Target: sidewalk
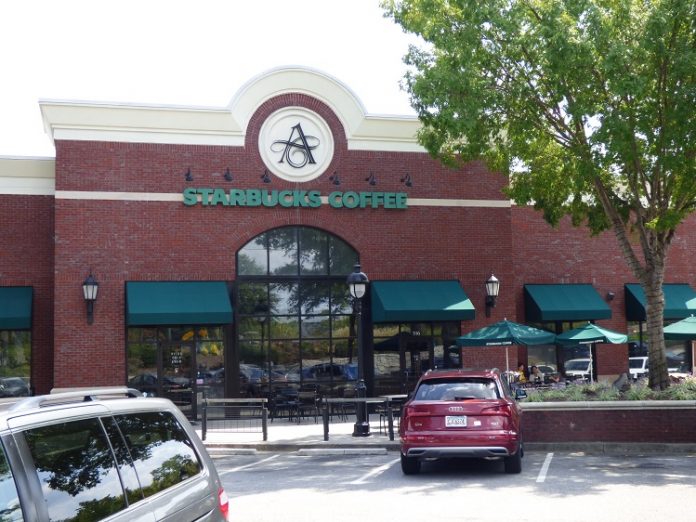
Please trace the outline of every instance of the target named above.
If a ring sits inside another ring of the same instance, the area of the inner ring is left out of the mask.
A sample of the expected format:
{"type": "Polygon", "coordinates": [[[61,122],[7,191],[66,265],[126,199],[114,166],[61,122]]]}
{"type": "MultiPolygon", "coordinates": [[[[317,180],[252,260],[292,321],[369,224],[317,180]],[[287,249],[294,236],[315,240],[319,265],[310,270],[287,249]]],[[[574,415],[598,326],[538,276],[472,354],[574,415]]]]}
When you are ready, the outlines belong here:
{"type": "MultiPolygon", "coordinates": [[[[204,444],[211,455],[225,455],[288,451],[309,455],[326,454],[355,454],[362,455],[385,454],[389,451],[397,452],[400,448],[398,432],[395,433],[395,441],[390,441],[384,429],[380,432],[378,421],[374,420],[370,423],[371,433],[368,437],[352,437],[354,422],[330,422],[329,427],[329,440],[325,442],[322,421],[315,423],[310,419],[304,419],[301,423],[291,422],[287,419],[281,418],[268,423],[268,440],[264,441],[261,431],[256,432],[208,431],[204,444]]],[[[626,455],[685,454],[696,455],[696,444],[616,443],[595,442],[577,443],[532,443],[526,442],[525,451],[553,452],[557,451],[587,454],[626,455]]],[[[201,436],[201,426],[195,425],[196,432],[201,436]]]]}
{"type": "MultiPolygon", "coordinates": [[[[373,420],[370,424],[371,434],[365,437],[352,437],[354,422],[329,422],[329,441],[324,441],[324,429],[321,420],[315,424],[311,419],[303,419],[302,423],[291,422],[283,417],[268,423],[268,440],[264,442],[262,432],[238,432],[208,431],[204,443],[211,454],[220,453],[230,454],[260,451],[295,451],[314,454],[330,450],[329,453],[383,454],[389,451],[399,451],[399,435],[395,432],[395,441],[390,441],[383,425],[381,433],[378,420],[373,420]]],[[[196,431],[201,437],[201,427],[197,424],[196,431]]]]}

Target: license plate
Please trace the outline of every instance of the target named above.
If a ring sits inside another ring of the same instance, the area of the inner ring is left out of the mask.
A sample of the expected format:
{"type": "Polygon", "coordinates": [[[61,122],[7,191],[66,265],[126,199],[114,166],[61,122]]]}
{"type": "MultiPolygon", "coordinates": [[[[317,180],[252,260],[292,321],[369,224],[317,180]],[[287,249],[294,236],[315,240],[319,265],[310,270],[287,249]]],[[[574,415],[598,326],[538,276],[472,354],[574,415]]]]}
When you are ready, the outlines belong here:
{"type": "Polygon", "coordinates": [[[445,416],[445,427],[467,427],[467,417],[462,415],[457,416],[445,416]]]}

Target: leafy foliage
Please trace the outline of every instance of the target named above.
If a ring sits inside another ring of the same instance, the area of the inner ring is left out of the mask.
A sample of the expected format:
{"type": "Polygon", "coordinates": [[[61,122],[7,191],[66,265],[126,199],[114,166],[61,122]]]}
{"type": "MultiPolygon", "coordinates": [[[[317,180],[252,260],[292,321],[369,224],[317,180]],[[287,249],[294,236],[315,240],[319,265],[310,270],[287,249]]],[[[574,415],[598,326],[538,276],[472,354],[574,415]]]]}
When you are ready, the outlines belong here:
{"type": "Polygon", "coordinates": [[[608,401],[622,400],[631,401],[664,400],[696,400],[696,378],[691,377],[672,384],[668,389],[659,391],[651,388],[643,381],[632,383],[629,388],[624,391],[618,389],[607,383],[575,384],[559,389],[549,389],[531,390],[527,397],[527,402],[545,402],[608,401]]]}
{"type": "Polygon", "coordinates": [[[612,228],[631,270],[647,292],[649,347],[657,353],[650,361],[660,361],[651,371],[651,384],[662,388],[668,385],[662,334],[663,282],[667,249],[679,224],[696,208],[696,0],[424,0],[383,0],[385,12],[407,31],[423,37],[423,47],[412,46],[404,61],[410,66],[404,85],[423,125],[419,138],[428,151],[448,164],[485,159],[490,167],[509,176],[508,194],[519,205],[534,205],[553,226],[568,215],[575,225],[586,225],[593,234],[612,228]]]}

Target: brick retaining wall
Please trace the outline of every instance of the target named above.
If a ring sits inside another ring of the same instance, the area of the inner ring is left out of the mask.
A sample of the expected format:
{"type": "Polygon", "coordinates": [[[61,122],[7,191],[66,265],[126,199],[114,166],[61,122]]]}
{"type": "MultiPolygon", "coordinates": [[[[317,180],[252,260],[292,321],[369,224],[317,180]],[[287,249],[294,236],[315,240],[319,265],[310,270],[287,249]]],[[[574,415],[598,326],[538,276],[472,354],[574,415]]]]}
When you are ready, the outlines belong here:
{"type": "Polygon", "coordinates": [[[593,442],[664,443],[696,443],[696,401],[609,401],[597,402],[522,403],[524,442],[535,443],[593,442]]]}

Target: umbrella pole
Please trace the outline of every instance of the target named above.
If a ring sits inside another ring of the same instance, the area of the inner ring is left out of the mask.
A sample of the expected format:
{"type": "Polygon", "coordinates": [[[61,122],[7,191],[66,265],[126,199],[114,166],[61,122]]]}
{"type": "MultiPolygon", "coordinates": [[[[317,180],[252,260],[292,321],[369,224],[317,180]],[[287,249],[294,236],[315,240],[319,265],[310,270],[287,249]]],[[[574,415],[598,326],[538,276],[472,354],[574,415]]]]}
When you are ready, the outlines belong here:
{"type": "Polygon", "coordinates": [[[508,372],[510,371],[509,364],[509,356],[508,352],[509,350],[509,346],[506,346],[506,372],[508,372]]]}

